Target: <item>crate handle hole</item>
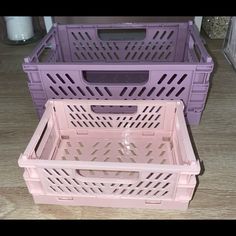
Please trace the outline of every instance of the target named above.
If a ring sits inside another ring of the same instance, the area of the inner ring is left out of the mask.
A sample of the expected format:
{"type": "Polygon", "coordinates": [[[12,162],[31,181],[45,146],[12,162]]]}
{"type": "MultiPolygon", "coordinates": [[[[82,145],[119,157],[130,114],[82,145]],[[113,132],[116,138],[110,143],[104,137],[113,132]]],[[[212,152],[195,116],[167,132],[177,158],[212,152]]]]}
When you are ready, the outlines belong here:
{"type": "Polygon", "coordinates": [[[84,81],[90,84],[115,84],[119,85],[126,84],[145,84],[148,82],[149,78],[149,71],[82,71],[82,76],[84,81]]]}
{"type": "Polygon", "coordinates": [[[113,105],[91,105],[91,111],[97,114],[128,114],[126,115],[136,114],[138,109],[138,107],[137,106],[133,106],[113,105]]]}
{"type": "Polygon", "coordinates": [[[103,181],[115,183],[130,183],[128,184],[136,183],[136,182],[139,178],[139,172],[133,171],[124,171],[104,170],[97,170],[89,169],[91,170],[85,169],[87,170],[76,169],[75,171],[77,179],[78,178],[84,182],[88,181],[88,179],[93,182],[99,182],[103,181]]]}
{"type": "Polygon", "coordinates": [[[98,38],[103,41],[137,41],[144,40],[146,37],[146,29],[141,28],[131,29],[123,28],[125,29],[98,29],[97,32],[98,38]]]}

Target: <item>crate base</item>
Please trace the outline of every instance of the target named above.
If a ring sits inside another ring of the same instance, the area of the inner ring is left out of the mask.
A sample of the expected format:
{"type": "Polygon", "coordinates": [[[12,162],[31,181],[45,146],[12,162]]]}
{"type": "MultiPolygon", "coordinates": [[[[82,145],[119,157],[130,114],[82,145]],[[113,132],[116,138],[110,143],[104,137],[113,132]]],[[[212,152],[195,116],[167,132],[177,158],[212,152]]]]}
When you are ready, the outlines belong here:
{"type": "Polygon", "coordinates": [[[68,199],[61,197],[53,196],[37,195],[33,195],[34,202],[37,204],[50,204],[57,205],[80,206],[102,207],[121,208],[131,208],[154,209],[177,210],[186,210],[188,209],[189,201],[183,201],[163,200],[159,201],[155,200],[151,200],[127,198],[120,198],[98,197],[100,198],[94,197],[69,197],[68,199]]]}
{"type": "MultiPolygon", "coordinates": [[[[51,159],[53,160],[82,161],[86,161],[95,162],[99,161],[104,162],[112,162],[119,163],[121,162],[128,163],[171,164],[169,165],[179,164],[180,160],[174,156],[171,144],[172,142],[168,132],[158,134],[158,133],[153,136],[146,136],[142,134],[133,133],[129,132],[129,133],[110,132],[107,138],[104,133],[93,131],[92,133],[82,136],[69,134],[69,132],[64,134],[65,138],[61,138],[60,144],[58,146],[51,159]]],[[[105,174],[109,177],[109,171],[105,174]]],[[[118,175],[122,177],[122,174],[118,175]]]]}
{"type": "Polygon", "coordinates": [[[75,100],[63,100],[50,100],[46,105],[46,110],[26,150],[20,157],[18,162],[19,166],[24,168],[24,178],[29,191],[33,195],[35,203],[65,205],[107,207],[186,210],[192,198],[196,183],[195,177],[200,171],[200,166],[194,155],[186,127],[183,111],[184,107],[181,101],[133,101],[107,100],[103,101],[75,100]],[[134,113],[114,113],[94,112],[94,106],[109,108],[119,107],[124,108],[137,106],[134,113]]]}

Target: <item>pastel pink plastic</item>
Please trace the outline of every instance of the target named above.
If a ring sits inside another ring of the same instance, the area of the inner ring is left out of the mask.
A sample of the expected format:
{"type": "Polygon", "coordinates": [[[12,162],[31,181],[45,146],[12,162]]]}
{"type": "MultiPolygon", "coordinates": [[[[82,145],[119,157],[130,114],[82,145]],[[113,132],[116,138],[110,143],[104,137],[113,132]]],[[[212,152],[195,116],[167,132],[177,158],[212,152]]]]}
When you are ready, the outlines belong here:
{"type": "Polygon", "coordinates": [[[208,92],[210,75],[213,69],[213,62],[202,42],[197,28],[192,22],[176,23],[162,23],[112,24],[88,25],[55,25],[34,50],[25,60],[23,67],[28,76],[28,86],[39,117],[43,114],[45,102],[49,99],[76,99],[151,100],[182,100],[185,106],[184,112],[188,123],[194,125],[199,124],[202,113],[204,109],[208,92]]]}
{"type": "Polygon", "coordinates": [[[24,168],[24,179],[30,192],[33,196],[35,203],[42,204],[74,205],[85,206],[135,208],[178,209],[187,209],[196,185],[196,177],[200,171],[199,161],[195,157],[187,130],[183,112],[183,103],[179,101],[165,101],[157,100],[153,101],[133,100],[126,101],[112,100],[49,100],[46,104],[46,110],[41,119],[35,132],[26,149],[19,159],[19,166],[24,168]],[[95,112],[95,106],[102,106],[104,111],[95,112]],[[122,108],[126,112],[121,112],[122,108]]]}

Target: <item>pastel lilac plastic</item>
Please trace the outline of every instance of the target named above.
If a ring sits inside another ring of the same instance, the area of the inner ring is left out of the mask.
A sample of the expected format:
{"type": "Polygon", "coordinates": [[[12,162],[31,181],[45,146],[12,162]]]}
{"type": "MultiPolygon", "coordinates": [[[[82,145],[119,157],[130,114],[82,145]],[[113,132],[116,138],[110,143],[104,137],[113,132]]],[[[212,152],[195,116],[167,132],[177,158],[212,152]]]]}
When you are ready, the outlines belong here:
{"type": "Polygon", "coordinates": [[[191,22],[186,23],[155,23],[83,25],[55,25],[34,50],[30,56],[26,58],[22,68],[28,75],[28,85],[35,106],[40,118],[44,109],[44,105],[48,99],[114,99],[157,100],[161,99],[168,100],[183,100],[185,107],[185,116],[189,124],[199,124],[202,113],[204,109],[209,87],[209,77],[213,69],[213,63],[202,42],[197,27],[191,22]]]}
{"type": "Polygon", "coordinates": [[[65,99],[61,100],[49,100],[46,104],[46,109],[27,147],[18,160],[19,166],[24,168],[24,180],[36,204],[50,204],[107,207],[169,209],[187,209],[196,187],[196,177],[200,171],[199,161],[195,157],[189,137],[183,111],[183,103],[179,101],[163,101],[159,100],[149,101],[91,100],[65,99]],[[96,111],[96,106],[101,106],[103,110],[96,111]],[[113,108],[120,108],[118,112],[113,108]],[[121,112],[122,108],[126,111],[121,112]],[[109,111],[104,108],[108,107],[109,111]]]}

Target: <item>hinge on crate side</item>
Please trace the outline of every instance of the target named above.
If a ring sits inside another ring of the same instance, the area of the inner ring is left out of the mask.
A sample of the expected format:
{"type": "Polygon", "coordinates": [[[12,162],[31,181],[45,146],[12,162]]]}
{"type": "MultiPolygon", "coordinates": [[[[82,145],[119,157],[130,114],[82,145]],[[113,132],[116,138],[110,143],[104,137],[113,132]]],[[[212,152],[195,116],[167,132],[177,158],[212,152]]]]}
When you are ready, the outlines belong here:
{"type": "Polygon", "coordinates": [[[145,204],[148,205],[160,204],[163,203],[159,200],[147,200],[146,199],[145,204]]]}
{"type": "Polygon", "coordinates": [[[75,198],[71,197],[58,197],[57,199],[60,201],[71,201],[75,198]]]}
{"type": "Polygon", "coordinates": [[[78,135],[88,135],[88,130],[80,130],[75,133],[78,135]]]}
{"type": "Polygon", "coordinates": [[[143,131],[142,134],[144,136],[154,136],[155,134],[155,132],[151,131],[143,131]]]}
{"type": "Polygon", "coordinates": [[[211,72],[213,69],[213,65],[201,65],[196,67],[196,71],[207,72],[211,72]]]}
{"type": "Polygon", "coordinates": [[[38,71],[38,67],[36,66],[23,64],[23,68],[25,72],[36,71],[38,71]]]}
{"type": "Polygon", "coordinates": [[[167,137],[163,136],[165,137],[162,137],[162,140],[165,142],[170,142],[171,141],[171,137],[165,136],[167,137]]]}

